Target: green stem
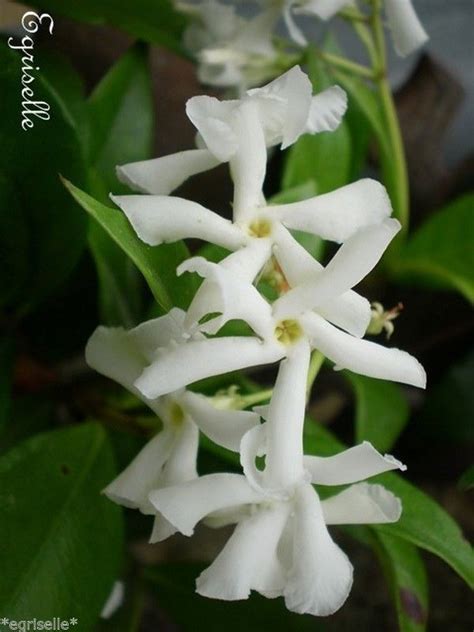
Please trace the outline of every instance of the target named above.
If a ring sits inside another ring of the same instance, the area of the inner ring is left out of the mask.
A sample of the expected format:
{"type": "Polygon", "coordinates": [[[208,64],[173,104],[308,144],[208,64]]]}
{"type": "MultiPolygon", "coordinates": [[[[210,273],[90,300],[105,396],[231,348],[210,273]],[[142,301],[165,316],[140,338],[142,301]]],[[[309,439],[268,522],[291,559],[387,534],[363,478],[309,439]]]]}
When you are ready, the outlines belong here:
{"type": "Polygon", "coordinates": [[[308,373],[306,393],[306,398],[308,402],[309,398],[313,384],[323,364],[325,357],[320,351],[314,350],[311,357],[308,373]]]}
{"type": "Polygon", "coordinates": [[[340,68],[363,77],[366,78],[375,79],[373,70],[361,64],[351,61],[347,59],[331,53],[324,52],[320,52],[321,58],[326,62],[338,68],[340,68]]]}
{"type": "Polygon", "coordinates": [[[239,408],[246,408],[253,405],[270,399],[273,393],[273,389],[267,389],[265,390],[239,397],[239,408]]]}

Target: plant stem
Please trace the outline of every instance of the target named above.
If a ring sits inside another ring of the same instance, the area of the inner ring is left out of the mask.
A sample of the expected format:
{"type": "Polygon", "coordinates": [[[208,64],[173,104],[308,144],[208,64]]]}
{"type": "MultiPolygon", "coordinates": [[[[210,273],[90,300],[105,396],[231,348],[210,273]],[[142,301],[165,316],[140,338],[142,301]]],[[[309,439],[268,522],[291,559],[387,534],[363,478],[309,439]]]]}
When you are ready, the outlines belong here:
{"type": "Polygon", "coordinates": [[[314,350],[311,357],[308,373],[306,393],[306,398],[308,402],[309,398],[313,384],[323,364],[325,357],[320,351],[314,350]]]}
{"type": "Polygon", "coordinates": [[[348,71],[352,73],[366,78],[375,79],[373,70],[363,65],[349,60],[343,57],[330,53],[324,52],[320,52],[321,58],[326,62],[334,66],[348,71]]]}
{"type": "Polygon", "coordinates": [[[250,406],[261,402],[270,399],[273,393],[273,389],[267,389],[265,390],[239,397],[239,402],[241,402],[241,406],[238,408],[246,408],[250,406]]]}

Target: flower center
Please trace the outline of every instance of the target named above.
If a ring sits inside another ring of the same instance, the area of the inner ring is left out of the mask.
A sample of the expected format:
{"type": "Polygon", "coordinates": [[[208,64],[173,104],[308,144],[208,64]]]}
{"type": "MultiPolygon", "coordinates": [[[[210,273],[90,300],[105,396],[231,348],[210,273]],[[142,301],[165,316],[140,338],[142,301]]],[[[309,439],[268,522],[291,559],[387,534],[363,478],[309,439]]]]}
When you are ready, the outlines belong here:
{"type": "Polygon", "coordinates": [[[184,420],[184,412],[182,408],[176,402],[172,402],[170,406],[169,414],[171,422],[173,426],[180,426],[184,420]]]}
{"type": "Polygon", "coordinates": [[[302,334],[302,330],[300,325],[298,321],[293,319],[287,319],[281,321],[276,325],[274,333],[278,341],[285,345],[289,345],[294,343],[300,338],[302,334]]]}
{"type": "Polygon", "coordinates": [[[248,230],[250,234],[254,237],[259,238],[263,238],[267,237],[271,234],[272,226],[270,220],[266,219],[259,219],[254,221],[248,226],[248,230]]]}

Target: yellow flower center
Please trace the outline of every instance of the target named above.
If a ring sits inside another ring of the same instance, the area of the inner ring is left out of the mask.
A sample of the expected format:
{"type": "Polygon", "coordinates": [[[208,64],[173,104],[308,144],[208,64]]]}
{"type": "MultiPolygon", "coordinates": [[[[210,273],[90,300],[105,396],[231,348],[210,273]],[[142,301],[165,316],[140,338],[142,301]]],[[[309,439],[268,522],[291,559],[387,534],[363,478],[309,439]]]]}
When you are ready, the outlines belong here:
{"type": "Polygon", "coordinates": [[[184,420],[184,412],[182,408],[176,402],[172,402],[170,406],[169,414],[171,422],[174,426],[180,426],[184,420]]]}
{"type": "Polygon", "coordinates": [[[285,345],[289,345],[294,343],[300,338],[302,334],[302,330],[299,322],[293,319],[287,319],[279,322],[275,328],[274,334],[278,341],[285,345]]]}
{"type": "Polygon", "coordinates": [[[271,233],[272,227],[270,220],[266,219],[259,219],[254,221],[250,224],[248,228],[249,232],[253,237],[262,238],[268,237],[271,233]]]}

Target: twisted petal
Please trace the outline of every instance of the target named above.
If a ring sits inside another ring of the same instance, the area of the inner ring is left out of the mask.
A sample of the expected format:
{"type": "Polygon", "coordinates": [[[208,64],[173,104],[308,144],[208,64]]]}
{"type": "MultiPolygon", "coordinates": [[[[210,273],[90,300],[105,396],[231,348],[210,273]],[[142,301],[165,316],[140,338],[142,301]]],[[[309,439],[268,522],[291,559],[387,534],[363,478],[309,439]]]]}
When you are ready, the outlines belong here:
{"type": "Polygon", "coordinates": [[[302,6],[295,9],[295,12],[306,14],[313,14],[324,20],[328,20],[338,13],[344,7],[352,2],[352,0],[307,0],[302,6]]]}
{"type": "MultiPolygon", "coordinates": [[[[185,312],[178,308],[172,308],[167,314],[161,317],[147,321],[127,332],[128,338],[148,362],[154,358],[156,350],[160,348],[165,347],[171,343],[182,344],[189,338],[185,325],[185,312]]],[[[193,335],[196,338],[204,338],[197,333],[193,335]]]]}
{"type": "Polygon", "coordinates": [[[308,43],[306,38],[300,29],[295,22],[292,15],[292,0],[288,0],[284,3],[283,10],[283,17],[290,36],[293,41],[300,46],[305,47],[308,43]]]}
{"type": "Polygon", "coordinates": [[[126,469],[102,491],[110,500],[127,507],[140,509],[145,513],[155,513],[148,500],[148,495],[152,489],[160,486],[163,466],[171,454],[175,437],[171,430],[165,429],[148,442],[126,469]]]}
{"type": "Polygon", "coordinates": [[[181,483],[197,478],[197,472],[196,467],[199,439],[199,431],[195,422],[185,415],[185,419],[176,427],[175,432],[174,440],[171,452],[163,468],[162,475],[160,479],[160,486],[164,487],[181,483]]]}
{"type": "Polygon", "coordinates": [[[164,518],[161,514],[157,514],[154,520],[152,532],[150,538],[150,543],[155,543],[160,542],[165,540],[177,532],[176,528],[164,518]]]}
{"type": "Polygon", "coordinates": [[[325,239],[341,243],[346,240],[361,228],[380,222],[391,215],[392,209],[386,190],[379,182],[371,179],[363,179],[330,192],[304,201],[289,204],[272,206],[270,210],[289,228],[297,229],[315,234],[325,239]]]}
{"type": "Polygon", "coordinates": [[[369,442],[365,441],[359,445],[348,449],[334,456],[328,457],[304,456],[304,468],[310,473],[312,483],[326,485],[340,485],[354,483],[387,471],[396,469],[405,470],[407,467],[390,455],[382,456],[369,442]]]}
{"type": "Polygon", "coordinates": [[[395,348],[387,348],[381,345],[365,340],[361,340],[341,331],[316,314],[308,313],[300,318],[306,333],[309,337],[314,348],[318,349],[326,356],[336,364],[337,368],[346,368],[358,373],[372,377],[409,384],[422,388],[426,387],[426,374],[420,363],[410,354],[395,348]]]}
{"type": "Polygon", "coordinates": [[[153,246],[166,242],[172,242],[185,238],[196,238],[220,245],[231,250],[235,250],[244,245],[247,240],[243,232],[229,221],[198,204],[178,197],[151,195],[126,195],[110,197],[124,212],[140,239],[146,243],[153,246]]]}
{"type": "Polygon", "coordinates": [[[250,485],[258,491],[262,492],[264,485],[264,480],[263,473],[256,466],[256,457],[261,456],[266,453],[267,429],[267,424],[261,424],[254,427],[243,436],[240,447],[240,461],[245,475],[250,485]]]}
{"type": "Polygon", "coordinates": [[[264,129],[267,146],[271,146],[280,143],[283,150],[295,142],[301,134],[305,132],[312,101],[312,86],[308,77],[297,64],[279,77],[262,88],[250,90],[247,93],[257,104],[264,129]]]}
{"type": "MultiPolygon", "coordinates": [[[[310,255],[292,236],[286,228],[280,227],[277,232],[274,253],[290,286],[294,287],[308,283],[318,278],[324,270],[323,266],[310,255]]],[[[357,337],[363,337],[371,320],[371,310],[369,301],[352,290],[349,290],[318,307],[318,312],[326,319],[357,337]]]]}
{"type": "Polygon", "coordinates": [[[428,36],[421,23],[413,7],[411,0],[385,0],[385,7],[388,24],[391,31],[395,48],[398,54],[402,56],[407,56],[421,46],[428,40],[428,36]]]}
{"type": "Polygon", "coordinates": [[[326,524],[377,524],[392,523],[398,521],[401,515],[402,509],[400,500],[393,494],[382,486],[363,483],[359,483],[350,487],[321,503],[326,524]]]}
{"type": "Polygon", "coordinates": [[[188,391],[181,397],[180,402],[196,424],[203,433],[216,443],[230,450],[238,452],[242,438],[247,432],[259,423],[259,416],[255,413],[247,411],[224,410],[215,408],[205,396],[193,393],[188,391]]]}
{"type": "Polygon", "coordinates": [[[239,523],[228,542],[212,564],[196,580],[196,591],[203,596],[225,600],[236,600],[249,598],[251,589],[274,596],[281,594],[284,583],[284,573],[277,555],[277,549],[280,538],[288,517],[289,508],[281,503],[268,508],[262,508],[248,518],[239,523]]]}
{"type": "Polygon", "coordinates": [[[376,265],[390,242],[401,227],[397,220],[389,218],[378,224],[372,225],[360,230],[343,244],[324,270],[315,279],[306,282],[288,292],[274,303],[273,309],[275,317],[295,316],[307,310],[316,308],[320,305],[324,305],[346,292],[361,281],[376,265]]]}
{"type": "Polygon", "coordinates": [[[309,114],[306,125],[306,131],[309,133],[317,133],[325,131],[334,131],[340,124],[347,109],[347,93],[340,87],[335,85],[312,97],[309,114]]]}
{"type": "Polygon", "coordinates": [[[239,101],[220,101],[213,97],[204,95],[193,97],[186,102],[186,112],[188,117],[191,121],[198,131],[209,151],[221,162],[226,162],[234,155],[238,148],[239,144],[239,140],[238,136],[232,127],[231,120],[233,112],[239,105],[239,101]]]}
{"type": "Polygon", "coordinates": [[[189,150],[150,160],[136,162],[123,165],[117,167],[117,176],[119,180],[138,192],[159,195],[168,195],[193,175],[212,169],[219,164],[219,160],[207,150],[198,149],[189,150]]]}
{"type": "Polygon", "coordinates": [[[206,279],[205,283],[200,287],[189,308],[186,318],[186,323],[191,326],[199,322],[203,316],[217,311],[221,316],[214,319],[205,325],[201,326],[201,330],[210,333],[216,333],[228,320],[239,319],[244,320],[260,337],[270,337],[273,332],[273,323],[271,307],[254,286],[237,274],[219,264],[212,263],[201,257],[196,257],[187,260],[180,265],[177,271],[180,275],[183,271],[196,272],[206,279]]]}
{"type": "Polygon", "coordinates": [[[268,238],[256,238],[250,240],[246,246],[231,254],[220,262],[221,267],[238,276],[244,281],[252,284],[271,255],[272,241],[268,238]]]}
{"type": "Polygon", "coordinates": [[[317,616],[327,616],[339,609],[346,599],[351,589],[353,569],[347,557],[330,537],[325,524],[320,501],[316,493],[310,485],[303,485],[297,490],[295,504],[295,521],[293,531],[292,565],[289,570],[287,583],[284,589],[285,602],[288,609],[301,614],[308,613],[317,616]]]}
{"type": "Polygon", "coordinates": [[[152,491],[149,496],[150,502],[175,528],[185,535],[189,536],[193,534],[195,525],[209,514],[224,509],[261,501],[261,495],[252,489],[243,475],[218,473],[209,475],[178,485],[152,491]]]}
{"type": "Polygon", "coordinates": [[[283,357],[285,350],[278,344],[262,343],[259,339],[251,337],[226,337],[191,342],[168,349],[149,366],[135,383],[136,388],[147,397],[153,398],[179,389],[195,381],[216,375],[253,366],[273,363],[283,357]]]}

